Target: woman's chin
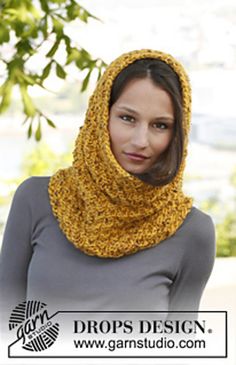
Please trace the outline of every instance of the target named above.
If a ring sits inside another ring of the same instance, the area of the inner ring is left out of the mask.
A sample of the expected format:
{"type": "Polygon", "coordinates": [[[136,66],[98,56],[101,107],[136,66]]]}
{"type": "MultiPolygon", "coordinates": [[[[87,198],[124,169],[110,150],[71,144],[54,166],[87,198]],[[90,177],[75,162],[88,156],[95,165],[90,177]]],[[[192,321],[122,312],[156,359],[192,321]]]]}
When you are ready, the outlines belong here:
{"type": "Polygon", "coordinates": [[[133,175],[139,174],[143,174],[148,171],[146,170],[148,169],[141,168],[129,168],[124,170],[128,171],[127,172],[133,175]]]}

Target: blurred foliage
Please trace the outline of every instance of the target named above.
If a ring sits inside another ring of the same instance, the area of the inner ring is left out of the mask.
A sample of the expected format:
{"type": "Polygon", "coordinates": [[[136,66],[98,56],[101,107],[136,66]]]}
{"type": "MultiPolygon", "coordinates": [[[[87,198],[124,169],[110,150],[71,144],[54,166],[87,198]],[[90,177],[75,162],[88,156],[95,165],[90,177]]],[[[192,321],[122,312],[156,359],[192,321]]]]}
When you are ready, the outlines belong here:
{"type": "Polygon", "coordinates": [[[58,154],[51,149],[46,143],[40,142],[34,149],[25,155],[22,164],[22,170],[23,178],[26,178],[30,176],[49,176],[59,169],[67,167],[72,164],[72,152],[71,150],[61,154],[58,154]]]}
{"type": "Polygon", "coordinates": [[[213,215],[218,212],[220,208],[219,207],[219,199],[214,195],[212,195],[206,200],[201,203],[201,209],[204,211],[208,212],[213,215]]]}
{"type": "Polygon", "coordinates": [[[235,188],[235,192],[234,199],[232,202],[234,209],[228,210],[229,211],[226,210],[224,218],[222,222],[218,224],[217,225],[217,256],[224,256],[222,257],[231,256],[236,256],[236,200],[236,168],[235,168],[230,178],[230,182],[233,187],[235,188]]]}
{"type": "Polygon", "coordinates": [[[99,79],[103,70],[106,65],[101,59],[94,59],[84,48],[76,46],[73,41],[66,33],[66,26],[70,23],[76,20],[87,24],[90,19],[100,20],[89,12],[75,0],[41,0],[37,1],[31,0],[3,0],[0,4],[0,45],[8,46],[8,52],[5,51],[3,46],[0,55],[0,61],[4,67],[3,83],[0,86],[0,113],[5,112],[9,108],[12,98],[12,91],[15,86],[19,87],[25,118],[24,123],[27,123],[27,135],[30,139],[33,135],[38,142],[42,136],[42,121],[44,121],[51,127],[56,128],[55,123],[40,109],[36,105],[30,94],[30,87],[37,86],[45,89],[44,82],[52,73],[56,73],[57,77],[62,79],[66,79],[69,72],[69,66],[75,65],[78,70],[87,72],[81,86],[81,91],[86,90],[92,73],[97,71],[97,79],[99,79]],[[42,59],[42,66],[40,70],[30,71],[29,63],[36,55],[40,55],[42,59]],[[66,59],[63,64],[59,62],[56,56],[57,51],[63,46],[65,48],[66,59]],[[35,126],[33,128],[33,120],[36,120],[35,126]]]}
{"type": "Polygon", "coordinates": [[[236,167],[235,167],[231,176],[230,179],[231,184],[236,188],[236,167]]]}
{"type": "MultiPolygon", "coordinates": [[[[77,118],[78,115],[85,114],[88,102],[88,95],[85,93],[79,93],[80,84],[78,81],[68,82],[64,83],[57,93],[48,93],[44,95],[35,96],[34,100],[39,108],[46,110],[49,115],[53,115],[54,120],[58,115],[69,115],[70,117],[77,118]]],[[[6,113],[6,118],[13,118],[18,120],[21,113],[21,101],[17,98],[13,96],[12,102],[8,109],[6,113]]]]}
{"type": "Polygon", "coordinates": [[[233,201],[231,201],[231,208],[226,205],[226,202],[221,202],[217,196],[213,196],[201,203],[201,209],[208,213],[212,216],[222,216],[222,211],[224,215],[220,222],[216,223],[216,239],[217,243],[216,252],[217,257],[221,257],[236,256],[236,213],[235,215],[236,207],[236,168],[232,174],[230,178],[230,182],[235,188],[235,195],[233,201]],[[234,209],[231,209],[233,205],[234,209]]]}
{"type": "Polygon", "coordinates": [[[225,257],[230,256],[236,256],[236,217],[235,212],[231,212],[227,213],[222,223],[217,225],[217,256],[225,257]]]}
{"type": "Polygon", "coordinates": [[[0,206],[2,213],[0,216],[0,234],[1,234],[6,221],[9,205],[14,193],[16,189],[20,184],[23,181],[30,176],[50,176],[56,171],[61,168],[65,168],[71,165],[72,161],[72,151],[73,147],[72,145],[68,147],[67,151],[59,154],[53,151],[44,141],[40,141],[35,147],[24,155],[21,167],[21,174],[18,178],[5,180],[1,180],[0,182],[2,186],[1,189],[6,192],[0,196],[0,206]],[[5,189],[3,188],[5,185],[5,189]]]}

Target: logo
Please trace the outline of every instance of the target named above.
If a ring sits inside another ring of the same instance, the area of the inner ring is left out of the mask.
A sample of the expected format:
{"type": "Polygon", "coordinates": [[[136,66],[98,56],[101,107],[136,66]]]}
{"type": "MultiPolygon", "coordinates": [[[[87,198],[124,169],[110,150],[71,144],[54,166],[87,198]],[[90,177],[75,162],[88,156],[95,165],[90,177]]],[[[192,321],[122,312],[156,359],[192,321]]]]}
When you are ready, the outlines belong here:
{"type": "Polygon", "coordinates": [[[49,316],[46,308],[47,306],[46,304],[39,301],[25,301],[16,306],[12,312],[9,321],[9,329],[11,330],[16,329],[17,340],[22,340],[22,348],[30,351],[37,352],[45,350],[52,346],[56,340],[58,336],[59,332],[59,324],[52,321],[49,316]]]}

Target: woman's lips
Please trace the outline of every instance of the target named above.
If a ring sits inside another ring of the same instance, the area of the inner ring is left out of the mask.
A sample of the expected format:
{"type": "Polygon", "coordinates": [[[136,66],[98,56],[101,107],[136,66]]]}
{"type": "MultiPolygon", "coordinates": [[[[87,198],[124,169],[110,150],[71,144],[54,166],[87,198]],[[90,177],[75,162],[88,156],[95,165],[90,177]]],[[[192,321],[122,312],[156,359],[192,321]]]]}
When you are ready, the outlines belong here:
{"type": "Polygon", "coordinates": [[[124,153],[130,160],[141,161],[148,159],[149,157],[142,155],[134,153],[124,153]]]}

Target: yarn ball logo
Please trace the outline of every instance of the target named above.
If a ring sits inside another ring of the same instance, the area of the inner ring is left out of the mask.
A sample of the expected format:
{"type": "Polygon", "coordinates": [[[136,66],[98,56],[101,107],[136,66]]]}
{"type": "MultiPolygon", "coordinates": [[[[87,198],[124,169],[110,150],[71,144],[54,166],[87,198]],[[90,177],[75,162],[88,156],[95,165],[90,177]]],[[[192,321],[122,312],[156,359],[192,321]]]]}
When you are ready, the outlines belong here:
{"type": "Polygon", "coordinates": [[[39,301],[25,301],[15,307],[11,314],[9,321],[9,329],[11,330],[16,329],[17,340],[22,340],[22,348],[31,351],[37,352],[45,350],[52,346],[56,340],[58,336],[59,332],[59,323],[53,323],[49,316],[46,308],[47,306],[46,304],[39,301]]]}

